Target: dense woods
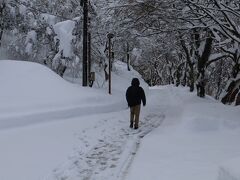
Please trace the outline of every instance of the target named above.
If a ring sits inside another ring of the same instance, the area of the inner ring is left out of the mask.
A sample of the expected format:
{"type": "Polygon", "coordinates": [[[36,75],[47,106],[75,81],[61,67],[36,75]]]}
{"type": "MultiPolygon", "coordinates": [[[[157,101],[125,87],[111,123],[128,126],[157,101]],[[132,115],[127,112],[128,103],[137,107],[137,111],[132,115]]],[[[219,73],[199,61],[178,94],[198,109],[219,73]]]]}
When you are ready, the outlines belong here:
{"type": "MultiPolygon", "coordinates": [[[[207,94],[212,96],[225,104],[240,105],[240,5],[238,0],[123,0],[109,1],[89,0],[89,33],[91,33],[91,50],[92,68],[96,73],[96,84],[100,87],[105,80],[104,71],[108,65],[107,56],[107,33],[114,33],[113,43],[114,59],[124,61],[140,72],[150,86],[170,84],[189,86],[190,92],[197,88],[198,96],[203,97],[207,94]]],[[[0,0],[0,47],[6,51],[8,58],[28,60],[44,64],[62,76],[66,73],[74,77],[81,77],[82,65],[82,45],[83,9],[79,0],[41,0],[0,0]]]]}

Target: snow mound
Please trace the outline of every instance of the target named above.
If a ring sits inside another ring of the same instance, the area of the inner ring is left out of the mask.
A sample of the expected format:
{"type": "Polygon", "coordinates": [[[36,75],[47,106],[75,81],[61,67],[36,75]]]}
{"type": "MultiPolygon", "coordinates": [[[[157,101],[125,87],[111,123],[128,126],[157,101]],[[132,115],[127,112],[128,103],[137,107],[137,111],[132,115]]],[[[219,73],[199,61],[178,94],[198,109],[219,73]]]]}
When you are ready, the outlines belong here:
{"type": "Polygon", "coordinates": [[[143,80],[141,75],[131,67],[130,66],[131,70],[129,72],[127,69],[127,64],[123,62],[119,61],[115,61],[113,65],[114,67],[113,79],[115,83],[114,84],[113,89],[117,91],[121,90],[121,89],[125,91],[131,84],[132,78],[138,78],[140,82],[140,87],[141,85],[144,89],[147,94],[147,92],[149,87],[148,86],[144,80],[143,80]]]}
{"type": "Polygon", "coordinates": [[[1,98],[0,108],[1,116],[16,113],[30,112],[44,110],[54,109],[57,107],[76,107],[74,106],[83,107],[94,106],[99,105],[110,104],[114,102],[114,97],[109,99],[106,92],[105,94],[100,90],[92,89],[87,87],[83,87],[79,85],[70,83],[66,81],[59,76],[54,72],[42,65],[35,63],[23,61],[3,60],[0,63],[0,82],[1,86],[0,91],[0,100],[1,98]]]}

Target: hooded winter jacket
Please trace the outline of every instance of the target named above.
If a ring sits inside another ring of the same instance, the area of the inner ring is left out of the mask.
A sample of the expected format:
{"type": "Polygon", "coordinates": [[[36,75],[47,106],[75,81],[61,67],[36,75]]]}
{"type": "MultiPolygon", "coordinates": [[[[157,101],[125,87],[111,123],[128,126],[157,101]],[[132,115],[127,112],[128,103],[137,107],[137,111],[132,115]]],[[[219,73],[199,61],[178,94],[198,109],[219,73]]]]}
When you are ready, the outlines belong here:
{"type": "Polygon", "coordinates": [[[139,80],[137,78],[133,78],[131,84],[130,88],[129,86],[126,92],[126,99],[128,103],[128,106],[131,107],[138,105],[140,105],[142,100],[142,102],[145,107],[146,103],[146,99],[145,94],[143,88],[139,86],[140,84],[139,80]]]}

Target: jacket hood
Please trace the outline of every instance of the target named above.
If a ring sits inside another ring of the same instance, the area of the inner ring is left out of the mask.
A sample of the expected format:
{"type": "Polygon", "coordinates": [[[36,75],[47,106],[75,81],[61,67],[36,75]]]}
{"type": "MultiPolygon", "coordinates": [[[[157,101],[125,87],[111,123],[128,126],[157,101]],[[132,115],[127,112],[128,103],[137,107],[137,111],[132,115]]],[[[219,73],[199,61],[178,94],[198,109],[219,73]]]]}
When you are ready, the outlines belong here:
{"type": "Polygon", "coordinates": [[[131,84],[133,86],[139,86],[140,84],[139,80],[137,79],[139,78],[133,78],[131,84]]]}

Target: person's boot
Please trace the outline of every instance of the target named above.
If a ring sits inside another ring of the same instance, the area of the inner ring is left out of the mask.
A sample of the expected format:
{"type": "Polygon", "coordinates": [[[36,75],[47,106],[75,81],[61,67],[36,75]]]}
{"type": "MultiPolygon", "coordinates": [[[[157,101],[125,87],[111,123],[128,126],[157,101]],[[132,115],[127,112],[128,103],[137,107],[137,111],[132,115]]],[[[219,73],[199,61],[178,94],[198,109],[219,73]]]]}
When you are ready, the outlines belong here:
{"type": "Polygon", "coordinates": [[[134,129],[138,129],[138,126],[135,126],[134,129]]]}
{"type": "Polygon", "coordinates": [[[133,128],[133,123],[130,123],[130,128],[133,128]]]}

